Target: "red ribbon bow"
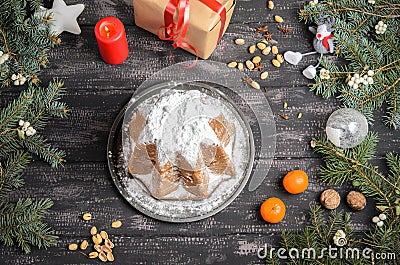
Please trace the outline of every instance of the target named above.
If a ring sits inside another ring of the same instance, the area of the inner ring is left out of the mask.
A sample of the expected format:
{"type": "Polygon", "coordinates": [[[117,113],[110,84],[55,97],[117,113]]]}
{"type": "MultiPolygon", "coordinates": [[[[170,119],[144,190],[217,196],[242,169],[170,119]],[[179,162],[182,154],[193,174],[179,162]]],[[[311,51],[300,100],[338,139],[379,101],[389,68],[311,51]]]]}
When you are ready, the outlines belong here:
{"type": "MultiPolygon", "coordinates": [[[[169,0],[165,9],[164,14],[164,26],[159,29],[164,29],[164,34],[160,33],[158,35],[159,39],[171,41],[174,48],[187,48],[193,50],[196,55],[196,61],[197,59],[197,52],[195,48],[188,43],[184,41],[189,24],[189,13],[190,7],[189,0],[169,0]],[[178,13],[177,23],[174,22],[174,15],[177,9],[178,13]]],[[[222,37],[225,26],[226,16],[226,10],[224,6],[215,0],[199,0],[213,11],[219,14],[221,23],[217,44],[222,37]]],[[[171,56],[174,61],[174,59],[171,51],[171,56]]]]}

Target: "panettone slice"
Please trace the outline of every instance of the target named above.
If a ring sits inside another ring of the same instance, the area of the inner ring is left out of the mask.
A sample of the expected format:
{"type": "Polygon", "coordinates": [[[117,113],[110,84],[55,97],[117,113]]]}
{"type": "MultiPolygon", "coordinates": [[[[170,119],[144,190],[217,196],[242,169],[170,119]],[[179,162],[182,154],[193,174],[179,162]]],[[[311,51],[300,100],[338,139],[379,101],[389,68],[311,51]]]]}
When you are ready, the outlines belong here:
{"type": "Polygon", "coordinates": [[[177,165],[180,179],[184,189],[195,196],[193,199],[203,199],[209,196],[208,184],[209,186],[209,177],[207,172],[205,168],[201,168],[200,164],[202,164],[200,160],[200,155],[197,164],[194,168],[189,164],[183,155],[177,151],[176,156],[177,165]]]}
{"type": "Polygon", "coordinates": [[[134,149],[133,153],[131,155],[128,165],[128,169],[129,173],[134,174],[149,174],[151,173],[154,166],[154,162],[157,161],[157,153],[155,144],[137,144],[134,149]]]}
{"type": "Polygon", "coordinates": [[[222,113],[217,116],[217,117],[212,119],[209,121],[209,125],[213,130],[223,146],[227,146],[234,136],[236,132],[236,128],[234,124],[227,121],[224,115],[222,113]]]}
{"type": "Polygon", "coordinates": [[[167,162],[156,170],[153,171],[152,178],[152,184],[148,188],[154,197],[159,199],[163,199],[178,189],[179,185],[179,173],[176,167],[172,166],[170,162],[167,162]]]}
{"type": "Polygon", "coordinates": [[[200,146],[201,151],[205,164],[210,171],[215,174],[220,175],[224,174],[232,176],[236,175],[235,174],[235,168],[230,158],[222,146],[218,145],[209,145],[202,143],[200,146]]]}
{"type": "Polygon", "coordinates": [[[140,135],[147,123],[146,119],[144,118],[142,114],[138,111],[136,114],[135,118],[129,123],[129,132],[131,137],[134,141],[136,144],[138,141],[139,135],[140,135]]]}

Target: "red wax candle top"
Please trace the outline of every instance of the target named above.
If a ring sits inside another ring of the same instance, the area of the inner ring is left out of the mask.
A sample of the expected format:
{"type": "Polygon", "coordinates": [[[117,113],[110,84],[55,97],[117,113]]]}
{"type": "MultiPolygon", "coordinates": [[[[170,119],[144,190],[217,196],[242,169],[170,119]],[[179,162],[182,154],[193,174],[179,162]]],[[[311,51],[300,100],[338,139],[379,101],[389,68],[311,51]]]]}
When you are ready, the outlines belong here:
{"type": "Polygon", "coordinates": [[[98,44],[100,54],[104,61],[110,64],[120,64],[127,58],[128,54],[128,46],[124,26],[120,20],[114,17],[106,17],[97,22],[95,29],[95,34],[98,44]]]}

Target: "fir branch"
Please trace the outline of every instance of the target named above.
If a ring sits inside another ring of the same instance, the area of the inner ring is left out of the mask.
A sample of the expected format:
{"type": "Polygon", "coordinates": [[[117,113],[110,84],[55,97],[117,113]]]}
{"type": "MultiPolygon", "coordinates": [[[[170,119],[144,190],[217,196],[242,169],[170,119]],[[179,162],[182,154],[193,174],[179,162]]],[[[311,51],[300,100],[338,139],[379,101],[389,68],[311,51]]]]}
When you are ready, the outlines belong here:
{"type": "Polygon", "coordinates": [[[22,139],[21,140],[28,151],[35,154],[49,163],[52,167],[56,167],[66,161],[62,158],[65,156],[65,152],[63,151],[53,147],[49,144],[47,142],[42,136],[37,135],[33,135],[33,136],[22,139]]]}
{"type": "Polygon", "coordinates": [[[354,148],[343,150],[334,146],[334,145],[324,138],[317,140],[313,138],[313,144],[315,144],[314,151],[323,154],[326,165],[320,169],[320,179],[331,184],[336,184],[343,183],[347,181],[351,181],[363,191],[366,195],[376,197],[377,200],[387,206],[392,206],[393,200],[388,196],[391,191],[400,192],[400,187],[398,183],[394,183],[377,170],[375,166],[371,165],[367,161],[371,156],[375,154],[375,149],[378,139],[377,134],[369,133],[368,135],[360,145],[354,148]]]}
{"type": "Polygon", "coordinates": [[[394,128],[400,125],[400,110],[398,106],[400,102],[400,55],[399,51],[400,41],[398,31],[400,24],[400,6],[394,1],[380,1],[378,6],[364,1],[357,3],[346,0],[339,0],[332,2],[323,2],[312,6],[307,4],[300,12],[300,19],[308,23],[314,22],[321,12],[335,18],[334,32],[335,42],[339,56],[347,60],[347,65],[338,67],[332,63],[323,63],[327,61],[321,61],[321,65],[334,74],[327,80],[321,80],[317,75],[311,89],[325,98],[336,96],[341,100],[344,106],[354,108],[363,112],[369,122],[373,122],[373,111],[379,109],[386,103],[386,113],[383,123],[394,128]],[[347,85],[350,75],[358,73],[365,76],[367,69],[374,70],[373,84],[363,85],[354,88],[347,85]],[[388,27],[384,34],[375,34],[375,26],[380,20],[384,20],[388,27]]]}
{"type": "MultiPolygon", "coordinates": [[[[350,11],[365,15],[368,15],[372,17],[387,18],[385,19],[399,18],[400,16],[396,11],[400,11],[400,6],[391,4],[376,6],[375,11],[377,13],[370,12],[361,7],[350,7],[343,5],[343,7],[339,7],[343,3],[347,4],[347,1],[338,1],[336,2],[322,3],[318,5],[318,8],[313,7],[305,6],[305,8],[300,11],[300,18],[307,21],[307,19],[312,18],[318,15],[322,12],[325,12],[329,14],[342,14],[340,13],[348,14],[350,11]],[[378,12],[383,10],[392,13],[397,13],[393,15],[385,15],[378,12]]],[[[356,3],[357,6],[361,3],[356,3]]],[[[354,1],[353,4],[354,6],[354,1]]]]}
{"type": "Polygon", "coordinates": [[[12,79],[12,75],[20,74],[30,82],[38,83],[38,75],[42,68],[48,65],[47,53],[53,47],[60,44],[61,41],[55,33],[51,32],[49,22],[48,15],[40,16],[36,14],[41,12],[39,12],[41,1],[35,0],[23,0],[19,1],[5,1],[0,6],[2,16],[0,16],[0,51],[9,56],[7,60],[0,65],[0,79],[1,87],[5,88],[13,84],[21,86],[21,82],[16,82],[12,79]]]}
{"type": "MultiPolygon", "coordinates": [[[[286,254],[290,253],[291,248],[299,251],[299,257],[287,255],[289,259],[287,264],[315,264],[319,265],[326,264],[344,264],[347,262],[346,257],[338,257],[333,259],[325,254],[321,258],[322,250],[328,246],[333,244],[333,237],[339,229],[345,231],[347,240],[353,236],[353,230],[351,226],[350,214],[344,214],[341,212],[331,211],[327,217],[324,213],[319,205],[311,205],[309,214],[311,222],[311,225],[307,226],[300,232],[292,232],[282,231],[281,238],[281,246],[286,250],[286,254]],[[303,250],[308,250],[312,249],[313,251],[303,253],[303,250]]],[[[279,261],[276,256],[268,256],[267,259],[268,264],[272,264],[272,261],[279,265],[279,261]]],[[[360,256],[360,260],[351,260],[351,264],[365,264],[366,262],[364,258],[360,256]]],[[[356,241],[351,241],[346,247],[357,247],[356,241]]]]}
{"type": "MultiPolygon", "coordinates": [[[[388,153],[386,156],[387,164],[390,171],[388,172],[390,173],[389,176],[392,180],[394,184],[396,187],[400,187],[400,156],[392,153],[388,153]]],[[[390,197],[396,194],[399,194],[400,194],[399,192],[396,193],[396,190],[393,190],[388,196],[390,197]]]]}
{"type": "Polygon", "coordinates": [[[29,198],[24,200],[20,199],[16,204],[6,201],[9,192],[23,185],[22,173],[31,160],[29,153],[41,158],[55,168],[64,162],[65,153],[49,144],[46,139],[40,134],[48,123],[51,117],[65,117],[68,109],[65,103],[59,101],[64,92],[63,81],[53,80],[48,87],[42,87],[31,82],[28,88],[21,93],[19,97],[0,110],[0,242],[6,245],[18,245],[28,254],[31,250],[31,245],[46,248],[51,245],[55,244],[57,237],[53,235],[54,231],[41,220],[53,203],[48,199],[33,202],[29,198]],[[33,134],[28,134],[23,124],[30,121],[30,126],[34,126],[38,131],[33,134]]]}
{"type": "Polygon", "coordinates": [[[46,248],[55,244],[58,237],[53,235],[54,231],[49,228],[42,220],[48,209],[52,207],[53,203],[51,200],[47,199],[34,202],[30,199],[26,199],[24,200],[18,200],[17,204],[6,203],[8,204],[0,203],[0,242],[2,242],[6,245],[12,245],[17,244],[23,249],[25,253],[29,253],[31,250],[30,245],[35,245],[39,248],[46,248]]]}
{"type": "Polygon", "coordinates": [[[58,101],[64,93],[66,91],[63,87],[64,83],[61,81],[53,80],[47,88],[36,88],[39,90],[33,100],[37,103],[32,106],[32,110],[31,114],[29,118],[31,124],[37,128],[41,128],[46,125],[46,121],[52,116],[55,116],[63,118],[65,117],[68,110],[66,104],[58,101]]]}
{"type": "Polygon", "coordinates": [[[4,108],[0,111],[0,130],[4,131],[0,131],[0,135],[5,133],[6,130],[16,126],[19,120],[23,118],[23,114],[26,113],[27,109],[30,104],[32,104],[32,99],[33,91],[32,89],[28,89],[20,94],[19,98],[4,108]]]}
{"type": "Polygon", "coordinates": [[[8,160],[4,164],[4,168],[1,168],[0,173],[0,200],[4,200],[10,191],[17,188],[19,188],[25,183],[21,177],[22,173],[29,163],[30,159],[29,154],[19,151],[10,156],[8,160]]]}
{"type": "Polygon", "coordinates": [[[334,146],[324,138],[313,141],[314,151],[323,154],[325,162],[325,166],[320,169],[320,179],[327,183],[336,184],[351,181],[353,185],[357,187],[367,196],[372,197],[376,200],[378,209],[387,215],[384,226],[380,227],[376,226],[372,227],[365,240],[350,240],[355,243],[360,243],[372,247],[375,251],[379,251],[383,249],[390,251],[399,255],[400,251],[398,244],[392,242],[399,242],[400,238],[399,232],[400,222],[399,215],[400,217],[400,156],[389,152],[386,157],[389,172],[386,176],[379,172],[376,167],[370,164],[369,161],[375,154],[375,150],[378,140],[377,134],[369,133],[362,143],[358,147],[342,150],[334,146]]]}
{"type": "Polygon", "coordinates": [[[68,110],[67,105],[59,100],[64,93],[63,81],[54,80],[45,88],[34,84],[30,84],[27,90],[23,91],[19,97],[0,111],[0,159],[6,157],[11,152],[15,150],[25,149],[31,153],[36,155],[43,159],[54,167],[56,167],[64,162],[65,152],[52,147],[43,136],[38,133],[34,135],[21,138],[19,134],[21,127],[18,123],[21,120],[30,122],[33,127],[37,130],[43,130],[51,117],[66,117],[68,110]]]}

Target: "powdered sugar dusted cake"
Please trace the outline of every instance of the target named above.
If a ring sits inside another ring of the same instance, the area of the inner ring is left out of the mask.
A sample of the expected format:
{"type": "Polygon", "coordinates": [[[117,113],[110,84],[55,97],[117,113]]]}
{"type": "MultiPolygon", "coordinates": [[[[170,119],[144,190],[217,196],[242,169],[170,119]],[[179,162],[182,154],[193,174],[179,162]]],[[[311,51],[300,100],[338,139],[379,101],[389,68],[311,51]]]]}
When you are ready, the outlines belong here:
{"type": "Polygon", "coordinates": [[[197,90],[167,90],[148,99],[136,109],[129,126],[129,130],[131,145],[129,157],[128,170],[131,175],[141,181],[152,196],[158,199],[181,200],[201,200],[209,197],[225,181],[235,177],[236,169],[232,158],[236,149],[235,144],[237,137],[235,118],[232,112],[217,99],[197,90]]]}

